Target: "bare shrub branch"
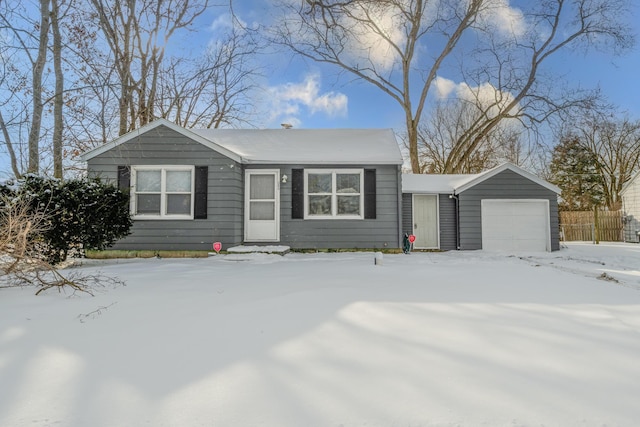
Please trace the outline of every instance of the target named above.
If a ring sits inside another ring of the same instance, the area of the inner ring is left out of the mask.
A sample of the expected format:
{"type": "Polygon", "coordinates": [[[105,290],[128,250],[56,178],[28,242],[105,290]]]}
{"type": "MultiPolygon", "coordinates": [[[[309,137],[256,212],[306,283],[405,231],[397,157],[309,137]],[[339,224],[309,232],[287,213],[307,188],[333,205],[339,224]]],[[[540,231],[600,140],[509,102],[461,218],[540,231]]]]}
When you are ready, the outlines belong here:
{"type": "Polygon", "coordinates": [[[121,280],[100,274],[84,274],[74,270],[68,274],[62,274],[58,268],[45,260],[46,246],[41,237],[46,230],[47,218],[46,214],[40,210],[33,210],[29,202],[23,198],[13,198],[7,195],[0,195],[0,288],[7,287],[16,287],[33,286],[37,288],[36,295],[51,289],[56,289],[60,292],[70,290],[73,296],[77,291],[91,295],[99,288],[108,285],[116,286],[125,284],[121,280]]]}

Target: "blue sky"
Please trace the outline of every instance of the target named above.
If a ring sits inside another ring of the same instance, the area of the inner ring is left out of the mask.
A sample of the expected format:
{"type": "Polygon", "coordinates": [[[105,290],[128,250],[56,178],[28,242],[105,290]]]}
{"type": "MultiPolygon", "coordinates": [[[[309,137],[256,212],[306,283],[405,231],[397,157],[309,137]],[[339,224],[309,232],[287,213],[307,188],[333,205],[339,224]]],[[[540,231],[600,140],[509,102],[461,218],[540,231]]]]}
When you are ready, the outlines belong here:
{"type": "MultiPolygon", "coordinates": [[[[279,128],[281,123],[291,123],[297,128],[391,128],[402,134],[405,127],[402,108],[390,97],[368,83],[360,82],[348,76],[339,77],[335,68],[294,57],[289,53],[274,53],[259,58],[262,75],[258,81],[261,90],[253,101],[256,112],[250,123],[259,128],[279,128]]],[[[555,57],[551,63],[553,70],[564,76],[573,87],[594,88],[599,86],[611,102],[627,112],[632,120],[640,119],[640,23],[640,1],[630,0],[633,10],[629,18],[639,42],[633,50],[618,58],[605,53],[591,53],[587,56],[577,53],[565,52],[555,57]]],[[[179,35],[171,39],[168,51],[197,55],[205,49],[207,44],[217,39],[216,32],[230,21],[224,0],[219,8],[212,7],[195,22],[193,31],[179,35]]],[[[234,0],[234,6],[241,19],[248,24],[263,21],[270,11],[270,0],[234,0]]],[[[9,172],[8,157],[4,151],[0,155],[0,165],[4,176],[9,172]]],[[[442,77],[459,84],[454,77],[443,74],[442,77]]],[[[518,0],[495,0],[507,4],[518,0]]]]}
{"type": "MultiPolygon", "coordinates": [[[[254,122],[257,127],[279,127],[279,123],[288,122],[300,128],[350,127],[354,128],[381,127],[402,130],[404,126],[404,118],[401,107],[387,95],[369,84],[347,78],[337,79],[336,69],[309,61],[303,61],[287,55],[274,54],[264,62],[265,75],[261,83],[269,101],[263,104],[257,103],[261,112],[254,122]]],[[[579,53],[565,52],[555,57],[549,64],[575,87],[590,88],[600,87],[612,103],[627,111],[632,119],[640,119],[640,82],[638,76],[640,69],[640,47],[636,46],[633,50],[620,57],[602,53],[590,53],[587,57],[579,53]]],[[[236,13],[247,23],[263,19],[268,13],[269,0],[243,0],[235,2],[236,13]]],[[[630,19],[634,26],[636,34],[640,33],[640,3],[633,1],[633,15],[630,19]]],[[[220,21],[225,18],[213,15],[207,18],[220,21]]]]}

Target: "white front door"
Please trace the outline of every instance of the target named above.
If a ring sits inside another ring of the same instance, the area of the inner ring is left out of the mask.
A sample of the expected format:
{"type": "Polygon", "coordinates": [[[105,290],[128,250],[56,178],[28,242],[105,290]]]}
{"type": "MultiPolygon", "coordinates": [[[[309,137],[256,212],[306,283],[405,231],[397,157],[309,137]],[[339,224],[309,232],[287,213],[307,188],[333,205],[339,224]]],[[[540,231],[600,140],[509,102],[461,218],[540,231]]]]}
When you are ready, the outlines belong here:
{"type": "Polygon", "coordinates": [[[414,248],[419,249],[439,249],[438,203],[437,195],[418,195],[414,194],[413,199],[413,233],[416,237],[414,244],[414,248]]]}
{"type": "Polygon", "coordinates": [[[280,207],[279,200],[279,170],[264,170],[256,169],[254,170],[246,170],[245,175],[245,241],[254,242],[276,242],[280,240],[279,231],[279,211],[280,207]]]}

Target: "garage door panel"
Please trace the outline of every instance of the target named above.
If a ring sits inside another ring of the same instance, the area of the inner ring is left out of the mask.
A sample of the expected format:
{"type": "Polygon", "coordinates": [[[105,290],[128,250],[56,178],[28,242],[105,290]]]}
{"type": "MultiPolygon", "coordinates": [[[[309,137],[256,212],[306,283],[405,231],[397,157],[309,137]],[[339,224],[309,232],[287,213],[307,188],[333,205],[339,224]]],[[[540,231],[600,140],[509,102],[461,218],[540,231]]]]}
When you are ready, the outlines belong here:
{"type": "Polygon", "coordinates": [[[486,250],[519,251],[549,251],[549,238],[550,234],[549,223],[549,206],[547,200],[490,200],[484,199],[481,206],[482,226],[482,247],[486,250]]]}

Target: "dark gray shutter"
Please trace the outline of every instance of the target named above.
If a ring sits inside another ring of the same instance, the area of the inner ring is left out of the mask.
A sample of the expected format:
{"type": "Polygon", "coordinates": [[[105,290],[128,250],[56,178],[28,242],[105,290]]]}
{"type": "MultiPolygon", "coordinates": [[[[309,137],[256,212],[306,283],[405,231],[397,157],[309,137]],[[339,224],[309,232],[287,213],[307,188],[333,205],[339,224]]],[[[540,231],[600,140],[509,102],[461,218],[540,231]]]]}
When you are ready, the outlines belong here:
{"type": "Polygon", "coordinates": [[[128,192],[130,191],[131,172],[129,166],[117,166],[117,181],[118,189],[128,192]]]}
{"type": "Polygon", "coordinates": [[[376,169],[364,169],[364,219],[376,219],[376,169]]]}
{"type": "Polygon", "coordinates": [[[304,169],[292,169],[292,219],[304,219],[304,169]]]}
{"type": "Polygon", "coordinates": [[[194,201],[194,219],[207,219],[208,182],[208,166],[195,166],[195,178],[194,201]]]}

